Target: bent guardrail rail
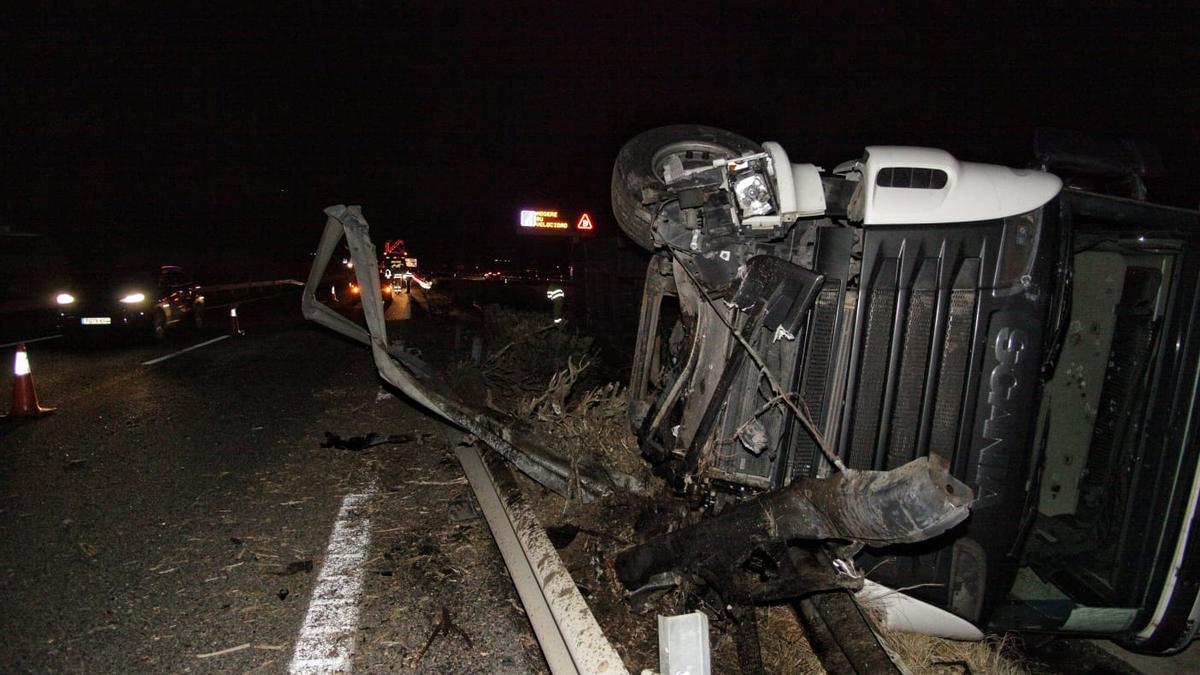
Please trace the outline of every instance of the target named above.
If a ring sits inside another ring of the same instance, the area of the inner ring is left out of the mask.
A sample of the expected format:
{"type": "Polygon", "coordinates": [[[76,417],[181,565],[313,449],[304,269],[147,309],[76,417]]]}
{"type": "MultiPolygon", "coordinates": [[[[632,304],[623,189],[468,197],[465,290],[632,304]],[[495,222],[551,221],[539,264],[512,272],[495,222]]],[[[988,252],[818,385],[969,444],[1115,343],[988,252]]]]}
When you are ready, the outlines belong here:
{"type": "MultiPolygon", "coordinates": [[[[639,492],[643,488],[631,478],[578,470],[527,440],[521,441],[508,426],[438,390],[430,379],[426,364],[387,339],[374,247],[359,207],[334,206],[326,209],[328,218],[302,300],[303,316],[370,347],[380,376],[416,402],[455,427],[472,434],[522,472],[558,493],[567,496],[577,489],[579,498],[590,499],[609,494],[616,486],[639,492]],[[315,291],[341,237],[345,235],[355,266],[367,328],[359,326],[316,300],[315,291]]],[[[523,603],[552,673],[567,675],[591,674],[625,675],[628,671],[600,628],[569,573],[531,509],[524,502],[510,471],[493,456],[485,459],[475,447],[458,447],[455,452],[475,493],[523,603]]]]}
{"type": "Polygon", "coordinates": [[[585,463],[573,463],[553,453],[532,436],[490,413],[473,408],[438,386],[426,364],[387,338],[375,249],[369,238],[369,227],[358,206],[337,205],[324,210],[328,218],[302,298],[302,310],[305,317],[371,347],[374,361],[381,376],[415,402],[449,423],[474,435],[531,478],[559,494],[588,501],[609,494],[616,488],[644,495],[646,489],[633,477],[585,463]],[[344,235],[348,244],[361,294],[366,327],[358,325],[317,300],[315,293],[337,245],[344,235]]]}

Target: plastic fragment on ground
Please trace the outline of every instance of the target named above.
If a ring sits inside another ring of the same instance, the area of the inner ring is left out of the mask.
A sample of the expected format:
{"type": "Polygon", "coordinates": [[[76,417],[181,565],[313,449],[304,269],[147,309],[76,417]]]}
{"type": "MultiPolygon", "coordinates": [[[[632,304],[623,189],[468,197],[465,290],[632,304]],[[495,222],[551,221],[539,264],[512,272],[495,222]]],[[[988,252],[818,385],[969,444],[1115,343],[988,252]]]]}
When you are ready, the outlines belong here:
{"type": "Polygon", "coordinates": [[[674,616],[658,616],[659,650],[659,672],[663,675],[711,675],[711,662],[708,617],[699,611],[687,614],[674,616]]]}

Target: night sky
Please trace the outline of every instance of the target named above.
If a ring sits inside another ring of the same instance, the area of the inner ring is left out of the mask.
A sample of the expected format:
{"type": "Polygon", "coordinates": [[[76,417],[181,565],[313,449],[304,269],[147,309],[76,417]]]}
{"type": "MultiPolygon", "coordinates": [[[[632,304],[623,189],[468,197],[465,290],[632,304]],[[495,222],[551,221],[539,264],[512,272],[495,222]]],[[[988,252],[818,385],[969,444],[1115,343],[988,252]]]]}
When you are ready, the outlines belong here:
{"type": "Polygon", "coordinates": [[[3,26],[4,143],[7,169],[0,210],[0,226],[46,234],[69,249],[101,253],[128,248],[199,264],[219,257],[300,259],[314,247],[329,203],[361,203],[377,237],[405,237],[415,253],[436,261],[545,253],[513,235],[516,211],[526,205],[592,212],[602,230],[615,230],[607,200],[612,159],[623,142],[645,128],[682,121],[722,126],[757,140],[780,140],[793,159],[831,166],[876,143],[941,146],[963,159],[1027,164],[1036,126],[1138,136],[1159,146],[1169,174],[1149,183],[1157,200],[1196,208],[1200,145],[1200,67],[1194,7],[1151,16],[1136,7],[1083,6],[1078,10],[1012,6],[989,15],[936,3],[906,3],[910,10],[883,14],[862,3],[793,3],[770,11],[750,2],[726,2],[717,10],[643,3],[636,11],[586,10],[567,3],[517,10],[505,2],[486,9],[451,3],[395,3],[385,11],[319,11],[306,4],[225,11],[206,5],[190,15],[155,4],[122,10],[42,9],[8,14],[3,26]]]}

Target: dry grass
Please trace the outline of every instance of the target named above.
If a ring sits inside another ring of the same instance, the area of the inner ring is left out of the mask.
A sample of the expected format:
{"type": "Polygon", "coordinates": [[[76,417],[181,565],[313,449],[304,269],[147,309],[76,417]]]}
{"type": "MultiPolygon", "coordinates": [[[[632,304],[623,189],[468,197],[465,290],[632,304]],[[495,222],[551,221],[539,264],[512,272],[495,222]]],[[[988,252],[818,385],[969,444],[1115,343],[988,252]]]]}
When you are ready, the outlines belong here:
{"type": "Polygon", "coordinates": [[[545,435],[560,439],[571,458],[591,457],[600,465],[638,477],[644,482],[650,479],[649,467],[642,457],[635,438],[629,429],[626,414],[626,392],[617,382],[586,390],[567,407],[561,415],[545,415],[535,418],[534,427],[545,435]]]}
{"type": "Polygon", "coordinates": [[[554,439],[570,459],[593,457],[598,464],[647,479],[651,472],[642,459],[634,437],[628,429],[626,391],[618,382],[605,383],[595,375],[595,355],[592,350],[592,338],[552,324],[546,314],[490,306],[485,308],[483,328],[486,352],[480,365],[467,362],[456,363],[448,379],[456,383],[482,379],[487,406],[499,412],[526,420],[541,436],[554,439]]]}
{"type": "MultiPolygon", "coordinates": [[[[1003,637],[991,636],[980,642],[957,641],[921,635],[881,630],[881,634],[893,651],[915,675],[1025,675],[1028,671],[1003,637]]],[[[791,608],[785,605],[758,609],[762,654],[767,672],[775,674],[806,673],[824,673],[820,663],[804,636],[804,631],[791,608]]]]}
{"type": "Polygon", "coordinates": [[[892,649],[908,664],[912,672],[921,674],[960,675],[966,673],[1004,675],[1024,675],[1029,672],[1011,650],[1004,637],[991,636],[980,642],[955,641],[921,635],[886,631],[884,635],[892,649]]]}
{"type": "Polygon", "coordinates": [[[547,380],[566,367],[570,359],[587,359],[592,350],[592,338],[580,334],[568,327],[555,326],[545,313],[513,310],[489,305],[484,311],[482,330],[487,351],[481,364],[462,364],[462,368],[475,369],[481,374],[494,400],[512,402],[541,392],[547,380]]]}
{"type": "Polygon", "coordinates": [[[807,640],[803,630],[792,609],[788,605],[757,608],[757,617],[760,634],[760,642],[764,666],[768,673],[779,674],[817,674],[825,672],[807,640]]]}

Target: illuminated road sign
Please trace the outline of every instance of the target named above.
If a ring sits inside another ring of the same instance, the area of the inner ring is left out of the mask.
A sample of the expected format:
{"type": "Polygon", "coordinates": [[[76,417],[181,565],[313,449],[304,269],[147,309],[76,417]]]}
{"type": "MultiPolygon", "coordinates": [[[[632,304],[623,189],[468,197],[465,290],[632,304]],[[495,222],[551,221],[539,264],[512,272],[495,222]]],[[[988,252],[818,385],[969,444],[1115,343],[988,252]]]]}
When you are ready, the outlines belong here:
{"type": "Polygon", "coordinates": [[[596,229],[595,222],[588,213],[580,213],[573,225],[568,216],[557,210],[545,209],[528,209],[520,211],[517,231],[522,234],[535,235],[569,236],[594,234],[596,229]]]}
{"type": "Polygon", "coordinates": [[[555,210],[522,210],[520,213],[520,227],[527,228],[545,230],[568,230],[570,227],[568,222],[559,218],[559,213],[555,210]]]}

